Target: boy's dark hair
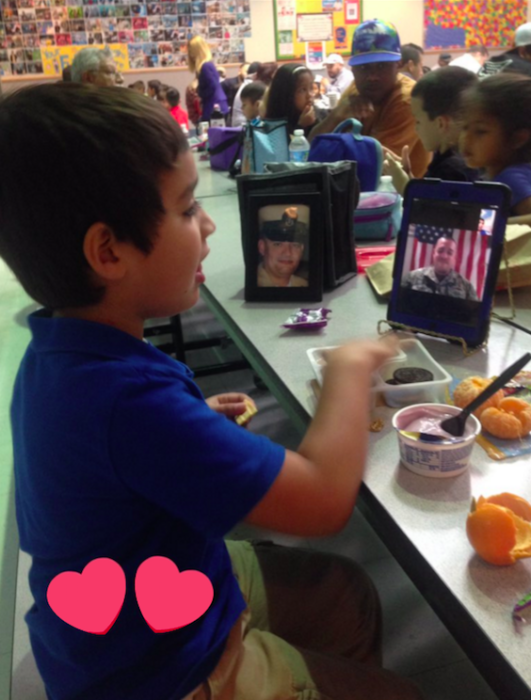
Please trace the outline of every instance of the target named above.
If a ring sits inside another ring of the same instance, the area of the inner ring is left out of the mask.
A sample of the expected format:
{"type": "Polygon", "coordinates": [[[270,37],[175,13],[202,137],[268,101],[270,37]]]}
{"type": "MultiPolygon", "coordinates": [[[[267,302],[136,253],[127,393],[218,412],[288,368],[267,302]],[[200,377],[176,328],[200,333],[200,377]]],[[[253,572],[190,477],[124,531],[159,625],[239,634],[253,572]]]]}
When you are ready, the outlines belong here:
{"type": "Polygon", "coordinates": [[[164,94],[167,102],[169,103],[172,108],[178,106],[180,102],[180,93],[177,89],[173,87],[169,87],[169,88],[165,90],[164,94]]]}
{"type": "Polygon", "coordinates": [[[0,253],[31,297],[46,307],[53,309],[80,307],[99,303],[106,289],[95,284],[83,252],[85,234],[91,225],[101,221],[108,225],[119,240],[129,241],[146,254],[152,249],[159,222],[165,212],[159,189],[160,175],[172,169],[179,155],[187,150],[189,144],[174,119],[160,105],[132,90],[100,87],[63,82],[25,88],[9,95],[0,102],[0,162],[10,165],[0,169],[0,253]]]}
{"type": "Polygon", "coordinates": [[[454,118],[458,117],[461,111],[462,93],[478,82],[477,76],[468,70],[457,66],[448,66],[429,73],[422,77],[415,85],[411,93],[411,97],[422,99],[424,110],[432,120],[439,116],[449,116],[454,118]]]}
{"type": "Polygon", "coordinates": [[[293,63],[288,63],[281,66],[276,72],[270,87],[267,101],[266,114],[266,119],[286,119],[288,123],[288,129],[290,133],[296,128],[301,114],[300,110],[296,108],[294,103],[297,87],[300,80],[305,74],[309,74],[313,80],[313,73],[307,68],[301,64],[293,63]]]}
{"type": "Polygon", "coordinates": [[[410,43],[402,44],[402,48],[407,47],[408,47],[412,48],[416,50],[422,55],[424,55],[424,51],[423,47],[412,42],[408,42],[410,43]]]}
{"type": "MultiPolygon", "coordinates": [[[[466,109],[476,109],[481,113],[498,120],[507,138],[510,139],[516,132],[530,129],[531,99],[531,78],[517,73],[502,73],[481,80],[463,95],[463,104],[466,109]]],[[[527,142],[516,151],[513,163],[531,163],[531,137],[527,142]]]]}
{"type": "Polygon", "coordinates": [[[265,84],[259,81],[253,81],[243,87],[240,96],[241,100],[248,99],[252,101],[253,103],[257,101],[262,99],[264,95],[267,88],[265,84]]]}
{"type": "Polygon", "coordinates": [[[401,48],[401,64],[407,64],[411,59],[414,64],[418,64],[421,60],[421,53],[415,48],[410,45],[403,45],[401,48]]]}

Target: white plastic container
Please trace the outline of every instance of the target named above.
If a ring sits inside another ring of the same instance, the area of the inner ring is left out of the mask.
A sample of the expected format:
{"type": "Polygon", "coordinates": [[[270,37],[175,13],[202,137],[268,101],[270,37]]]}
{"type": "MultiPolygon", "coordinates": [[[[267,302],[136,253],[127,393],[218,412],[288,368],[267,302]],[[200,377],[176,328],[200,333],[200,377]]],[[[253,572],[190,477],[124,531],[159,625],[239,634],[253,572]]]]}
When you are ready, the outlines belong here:
{"type": "Polygon", "coordinates": [[[451,375],[440,365],[436,362],[420,341],[415,339],[407,339],[400,341],[399,345],[404,357],[398,357],[384,364],[376,373],[375,390],[382,392],[386,404],[391,407],[402,407],[422,403],[444,403],[447,399],[447,391],[452,379],[451,375]],[[401,367],[416,367],[428,370],[433,374],[433,381],[396,385],[390,385],[385,382],[392,379],[394,371],[401,367]]]}
{"type": "MultiPolygon", "coordinates": [[[[447,399],[447,391],[452,379],[446,370],[436,362],[424,347],[421,342],[415,339],[407,339],[399,341],[399,350],[396,356],[384,363],[373,375],[373,393],[382,393],[387,405],[394,408],[399,408],[419,403],[445,403],[447,399]],[[395,370],[401,367],[418,367],[429,370],[433,375],[433,381],[398,385],[390,385],[385,382],[392,378],[395,370]]],[[[324,366],[322,359],[323,350],[330,350],[334,347],[314,348],[306,351],[318,383],[322,383],[322,370],[324,366]]]]}
{"type": "Polygon", "coordinates": [[[440,411],[441,415],[447,414],[456,415],[463,410],[455,406],[425,403],[406,407],[399,411],[393,416],[392,424],[397,433],[401,461],[410,471],[423,476],[439,478],[446,478],[460,475],[465,472],[468,466],[475,439],[481,430],[481,425],[478,419],[472,414],[467,420],[467,426],[470,426],[468,434],[451,442],[430,442],[417,439],[404,435],[401,431],[406,430],[414,415],[420,409],[425,409],[431,413],[440,411]]]}
{"type": "Polygon", "coordinates": [[[289,145],[289,153],[290,161],[294,162],[303,163],[308,160],[310,145],[304,135],[304,131],[301,129],[296,129],[289,145]]]}

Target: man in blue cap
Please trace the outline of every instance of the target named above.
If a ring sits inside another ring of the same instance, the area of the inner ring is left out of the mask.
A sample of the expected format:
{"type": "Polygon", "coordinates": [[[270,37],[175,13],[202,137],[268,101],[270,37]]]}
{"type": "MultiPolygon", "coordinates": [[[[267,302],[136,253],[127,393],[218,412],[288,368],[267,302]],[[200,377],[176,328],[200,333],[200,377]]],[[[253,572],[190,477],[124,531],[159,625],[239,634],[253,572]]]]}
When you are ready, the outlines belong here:
{"type": "Polygon", "coordinates": [[[280,220],[266,221],[262,223],[258,248],[263,261],[258,265],[257,276],[257,287],[308,287],[308,280],[294,274],[299,267],[308,233],[307,225],[298,220],[298,210],[296,206],[286,208],[280,220]]]}
{"type": "Polygon", "coordinates": [[[416,123],[410,108],[412,88],[416,85],[415,81],[399,72],[401,57],[400,41],[396,28],[390,23],[375,19],[362,22],[354,33],[349,63],[354,75],[354,82],[344,93],[338,105],[327,118],[311,131],[310,140],[317,134],[331,132],[344,119],[355,117],[363,123],[362,134],[376,138],[385,148],[402,157],[413,176],[420,177],[425,173],[431,157],[423,146],[416,131],[416,123]]]}

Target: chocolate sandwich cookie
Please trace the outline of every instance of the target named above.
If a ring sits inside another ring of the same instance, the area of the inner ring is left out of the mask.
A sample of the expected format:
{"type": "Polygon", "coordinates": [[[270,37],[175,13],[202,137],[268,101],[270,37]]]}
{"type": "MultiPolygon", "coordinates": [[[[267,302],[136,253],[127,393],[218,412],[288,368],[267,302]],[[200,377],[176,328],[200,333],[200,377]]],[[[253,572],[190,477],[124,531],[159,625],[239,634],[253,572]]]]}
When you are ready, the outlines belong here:
{"type": "Polygon", "coordinates": [[[407,384],[433,381],[434,377],[431,371],[422,368],[414,367],[398,368],[393,374],[393,379],[399,384],[407,384]]]}

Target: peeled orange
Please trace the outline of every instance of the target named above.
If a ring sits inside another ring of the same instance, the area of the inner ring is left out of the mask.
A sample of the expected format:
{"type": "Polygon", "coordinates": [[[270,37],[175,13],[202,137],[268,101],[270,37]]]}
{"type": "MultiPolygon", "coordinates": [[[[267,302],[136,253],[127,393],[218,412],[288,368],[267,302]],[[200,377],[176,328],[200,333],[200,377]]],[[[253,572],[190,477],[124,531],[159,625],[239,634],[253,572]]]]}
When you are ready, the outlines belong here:
{"type": "MultiPolygon", "coordinates": [[[[464,408],[470,404],[484,389],[492,383],[493,379],[478,377],[474,376],[461,381],[455,388],[453,396],[454,404],[460,408],[464,408]]],[[[479,418],[484,410],[490,407],[497,407],[504,396],[504,392],[500,389],[490,398],[485,401],[479,408],[474,411],[474,415],[479,418]]]]}
{"type": "Polygon", "coordinates": [[[508,493],[504,493],[487,498],[480,497],[477,501],[473,500],[471,510],[467,519],[466,530],[469,541],[479,556],[489,563],[497,565],[506,565],[513,564],[519,558],[531,557],[531,504],[521,497],[508,493]]]}
{"type": "Polygon", "coordinates": [[[531,405],[524,400],[513,397],[508,397],[501,400],[496,407],[485,408],[480,416],[480,420],[482,427],[496,437],[504,439],[513,439],[525,437],[531,432],[531,405]]]}

